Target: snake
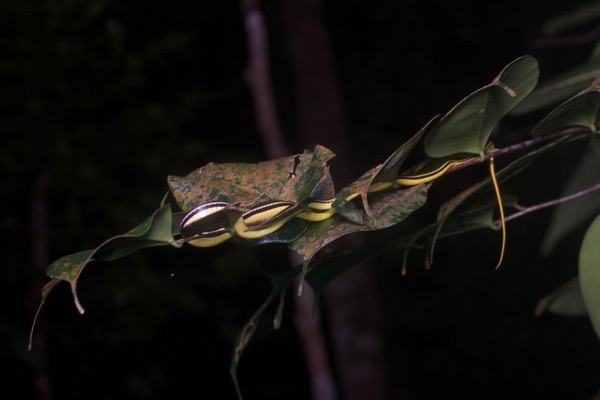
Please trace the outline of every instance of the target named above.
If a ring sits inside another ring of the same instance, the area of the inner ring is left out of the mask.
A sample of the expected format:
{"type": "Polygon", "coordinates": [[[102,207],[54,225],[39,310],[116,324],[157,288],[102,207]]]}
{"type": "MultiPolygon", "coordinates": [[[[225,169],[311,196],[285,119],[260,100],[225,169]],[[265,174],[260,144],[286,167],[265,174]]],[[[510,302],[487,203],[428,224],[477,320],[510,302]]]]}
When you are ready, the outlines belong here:
{"type": "MultiPolygon", "coordinates": [[[[218,245],[230,239],[235,235],[244,239],[258,239],[271,234],[279,229],[295,217],[312,222],[324,221],[337,213],[332,206],[336,198],[328,199],[308,199],[305,207],[297,207],[297,203],[285,201],[271,201],[257,205],[248,210],[240,209],[238,205],[225,202],[209,202],[199,205],[188,212],[180,223],[180,233],[186,242],[197,247],[210,247],[218,245]]],[[[396,183],[401,186],[414,186],[435,181],[453,167],[470,161],[477,156],[471,156],[465,158],[448,160],[433,170],[413,175],[401,175],[396,178],[396,183]]],[[[391,187],[393,182],[377,182],[368,189],[368,193],[379,192],[391,187]]],[[[347,197],[345,201],[350,201],[357,197],[360,193],[353,193],[347,197]]]]}

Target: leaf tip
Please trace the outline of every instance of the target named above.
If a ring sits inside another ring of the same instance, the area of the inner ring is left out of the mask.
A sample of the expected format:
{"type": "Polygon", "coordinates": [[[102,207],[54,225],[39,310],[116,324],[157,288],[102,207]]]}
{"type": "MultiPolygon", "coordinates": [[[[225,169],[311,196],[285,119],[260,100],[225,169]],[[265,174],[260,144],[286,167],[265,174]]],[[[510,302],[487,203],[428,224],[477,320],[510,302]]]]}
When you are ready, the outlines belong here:
{"type": "Polygon", "coordinates": [[[84,315],[85,311],[84,307],[82,306],[77,294],[76,289],[76,281],[72,281],[71,284],[73,299],[76,307],[79,313],[79,314],[84,315]]]}

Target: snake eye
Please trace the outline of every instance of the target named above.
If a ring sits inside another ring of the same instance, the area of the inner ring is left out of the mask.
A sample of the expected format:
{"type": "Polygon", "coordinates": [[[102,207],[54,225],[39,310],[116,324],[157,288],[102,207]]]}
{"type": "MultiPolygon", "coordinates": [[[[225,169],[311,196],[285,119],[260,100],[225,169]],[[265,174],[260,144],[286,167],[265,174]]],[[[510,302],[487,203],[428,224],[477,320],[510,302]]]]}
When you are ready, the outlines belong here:
{"type": "Polygon", "coordinates": [[[295,203],[282,201],[273,201],[275,202],[270,202],[259,205],[244,213],[242,216],[244,222],[248,228],[256,228],[266,224],[281,216],[286,215],[285,212],[292,209],[295,203]]]}
{"type": "Polygon", "coordinates": [[[180,226],[180,233],[183,238],[189,238],[198,235],[205,235],[223,229],[229,228],[231,224],[229,214],[232,204],[224,202],[210,202],[201,205],[191,210],[182,220],[180,226]]]}

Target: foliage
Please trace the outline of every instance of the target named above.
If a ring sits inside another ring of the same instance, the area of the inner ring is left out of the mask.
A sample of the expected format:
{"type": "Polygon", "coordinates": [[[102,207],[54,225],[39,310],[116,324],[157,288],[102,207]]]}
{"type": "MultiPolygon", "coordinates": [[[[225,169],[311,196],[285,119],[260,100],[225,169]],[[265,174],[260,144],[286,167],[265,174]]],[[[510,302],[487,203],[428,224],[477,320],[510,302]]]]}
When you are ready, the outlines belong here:
{"type": "MultiPolygon", "coordinates": [[[[503,195],[498,205],[494,199],[494,175],[474,184],[446,202],[440,209],[436,223],[419,227],[405,236],[391,239],[377,248],[315,256],[323,248],[345,235],[357,232],[380,230],[399,224],[426,203],[428,191],[437,178],[452,169],[462,168],[533,147],[519,158],[498,171],[497,176],[502,183],[519,175],[540,156],[572,141],[588,141],[598,149],[597,116],[600,105],[597,80],[567,100],[558,95],[552,100],[564,102],[547,114],[533,130],[534,139],[497,149],[489,141],[493,132],[498,138],[503,132],[499,124],[521,103],[521,112],[533,111],[539,72],[536,59],[525,55],[507,65],[490,83],[473,92],[440,118],[436,116],[408,141],[391,154],[386,161],[365,172],[361,177],[335,194],[327,163],[335,154],[321,145],[300,154],[260,163],[211,163],[182,177],[172,176],[168,179],[170,194],[181,211],[173,212],[171,204],[166,203],[140,225],[126,233],[109,239],[95,249],[66,256],[51,264],[47,274],[53,279],[44,287],[41,304],[60,281],[69,281],[78,310],[83,312],[76,290],[80,274],[90,261],[114,260],[146,247],[170,245],[180,247],[185,243],[214,243],[197,241],[223,236],[240,244],[253,245],[285,243],[303,258],[303,265],[283,274],[267,274],[272,284],[272,293],[241,331],[235,346],[230,370],[237,386],[236,370],[241,356],[263,313],[271,302],[279,300],[274,326],[280,328],[285,295],[295,276],[299,276],[298,295],[305,280],[314,290],[318,297],[331,282],[358,263],[391,251],[428,247],[427,263],[431,262],[434,242],[438,239],[482,228],[498,229],[500,224],[494,218],[494,207],[510,207],[516,210],[515,217],[524,211],[513,196],[503,195]],[[403,166],[422,139],[428,158],[408,169],[403,166]],[[414,186],[400,183],[414,178],[414,186]],[[251,224],[250,216],[258,218],[258,222],[251,224]]],[[[570,284],[549,298],[542,309],[573,315],[581,314],[581,301],[565,301],[565,296],[577,300],[580,289],[596,330],[600,332],[600,298],[594,289],[597,285],[596,272],[600,259],[597,249],[599,224],[597,218],[588,231],[581,247],[580,266],[580,285],[570,284]]],[[[585,186],[576,188],[582,195],[595,190],[589,180],[597,182],[597,168],[582,166],[575,179],[581,174],[591,174],[585,186]]],[[[588,201],[582,208],[589,211],[582,216],[581,222],[598,213],[595,205],[588,201]]],[[[573,229],[559,218],[555,230],[573,229]]],[[[598,151],[589,154],[597,164],[598,151]]]]}

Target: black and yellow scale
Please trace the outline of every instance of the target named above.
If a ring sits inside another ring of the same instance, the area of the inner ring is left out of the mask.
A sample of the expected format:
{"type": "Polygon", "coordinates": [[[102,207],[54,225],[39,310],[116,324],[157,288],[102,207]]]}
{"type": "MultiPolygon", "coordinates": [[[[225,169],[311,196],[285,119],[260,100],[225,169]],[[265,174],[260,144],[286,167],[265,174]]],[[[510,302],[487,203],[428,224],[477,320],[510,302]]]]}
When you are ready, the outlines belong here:
{"type": "MultiPolygon", "coordinates": [[[[198,206],[187,213],[180,224],[180,234],[187,243],[199,247],[213,247],[230,239],[235,235],[244,239],[258,239],[273,233],[282,227],[293,218],[298,218],[313,222],[324,221],[335,214],[335,210],[332,206],[336,198],[328,199],[311,199],[307,202],[306,207],[296,207],[296,203],[284,201],[274,201],[258,204],[249,209],[241,209],[235,204],[224,202],[208,202],[198,206]]],[[[472,156],[464,158],[446,161],[433,170],[413,175],[401,175],[395,180],[399,186],[414,186],[435,181],[453,167],[469,162],[478,156],[472,156]]],[[[502,247],[499,265],[502,261],[506,239],[503,208],[495,175],[493,158],[490,158],[490,171],[495,190],[500,211],[502,234],[502,247]]],[[[378,192],[392,187],[392,182],[379,182],[369,188],[368,193],[378,192]]],[[[359,193],[353,193],[347,197],[345,201],[350,201],[357,197],[359,193]]]]}

